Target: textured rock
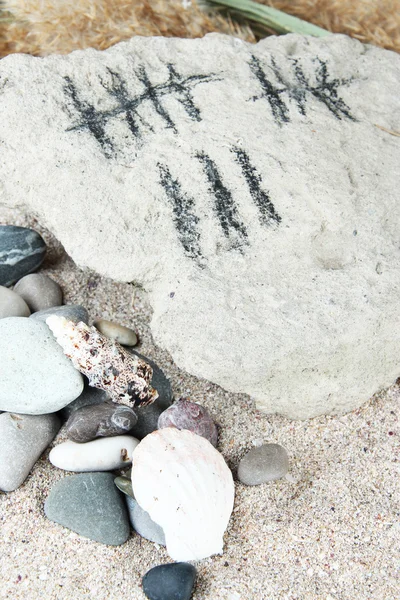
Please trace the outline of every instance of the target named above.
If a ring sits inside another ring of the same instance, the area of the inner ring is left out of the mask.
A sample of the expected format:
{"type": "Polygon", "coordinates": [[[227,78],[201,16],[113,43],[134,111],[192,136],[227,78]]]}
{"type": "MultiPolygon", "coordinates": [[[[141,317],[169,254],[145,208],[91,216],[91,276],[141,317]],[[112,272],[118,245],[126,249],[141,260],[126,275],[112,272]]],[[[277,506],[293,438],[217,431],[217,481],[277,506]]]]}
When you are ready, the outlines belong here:
{"type": "Polygon", "coordinates": [[[70,529],[83,536],[108,545],[121,545],[128,539],[130,531],[128,517],[124,501],[113,482],[113,475],[108,473],[85,473],[66,477],[55,484],[51,490],[44,506],[46,516],[51,520],[70,529]]]}
{"type": "Polygon", "coordinates": [[[196,403],[185,400],[178,400],[161,414],[158,420],[158,429],[166,427],[175,427],[179,429],[187,429],[207,439],[213,446],[217,447],[218,433],[217,428],[206,408],[196,403]]]}
{"type": "Polygon", "coordinates": [[[133,528],[138,534],[148,540],[165,546],[165,536],[161,527],[151,519],[150,515],[140,507],[136,500],[128,495],[127,494],[125,499],[127,504],[130,521],[133,528]]]}
{"type": "Polygon", "coordinates": [[[93,322],[94,325],[101,333],[123,345],[131,346],[135,346],[138,341],[136,333],[132,329],[110,321],[102,319],[93,322]]]}
{"type": "Polygon", "coordinates": [[[131,430],[137,421],[137,414],[129,407],[110,402],[106,402],[102,404],[83,407],[73,413],[68,420],[66,424],[66,432],[70,440],[81,443],[87,442],[99,437],[106,437],[120,435],[124,434],[131,430]]]}
{"type": "Polygon", "coordinates": [[[30,313],[30,309],[24,300],[17,294],[11,290],[3,286],[0,286],[0,318],[12,317],[29,317],[30,313]]]}
{"type": "Polygon", "coordinates": [[[0,225],[0,285],[9,286],[27,274],[37,269],[43,262],[46,250],[46,245],[43,239],[36,231],[26,228],[9,225],[0,225]]]}
{"type": "Polygon", "coordinates": [[[146,596],[151,600],[190,600],[196,577],[196,570],[194,566],[188,563],[179,562],[156,566],[147,572],[142,580],[143,590],[146,596]]]}
{"type": "Polygon", "coordinates": [[[125,468],[131,464],[132,454],[139,442],[138,440],[131,436],[123,435],[114,437],[97,439],[93,441],[85,443],[78,443],[71,441],[64,442],[54,447],[49,454],[49,460],[55,466],[61,469],[77,472],[104,471],[125,468]]]}
{"type": "Polygon", "coordinates": [[[29,414],[45,414],[58,411],[80,395],[83,388],[83,379],[81,375],[64,355],[61,348],[54,339],[52,334],[46,324],[36,320],[19,317],[11,317],[0,320],[0,364],[1,368],[0,387],[0,410],[29,414]]]}
{"type": "Polygon", "coordinates": [[[58,306],[38,311],[32,314],[30,318],[37,319],[45,322],[48,317],[54,314],[58,316],[61,316],[76,323],[81,321],[87,324],[89,320],[89,316],[87,310],[83,306],[77,305],[65,305],[63,306],[58,306]]]}
{"type": "Polygon", "coordinates": [[[62,302],[62,291],[60,287],[56,282],[46,275],[41,273],[35,273],[26,276],[19,280],[13,290],[22,297],[28,305],[31,311],[34,312],[47,309],[56,306],[60,306],[62,302]]]}
{"type": "Polygon", "coordinates": [[[238,467],[238,479],[243,483],[247,485],[256,485],[284,477],[288,471],[289,467],[289,462],[286,449],[278,444],[265,444],[249,451],[241,460],[238,467]]]}
{"type": "Polygon", "coordinates": [[[77,263],[119,280],[139,282],[148,292],[153,308],[152,331],[156,342],[169,350],[178,366],[233,391],[250,393],[262,410],[300,417],[351,410],[399,375],[400,334],[398,300],[400,265],[397,224],[400,220],[397,138],[389,132],[398,130],[400,55],[335,34],[319,39],[291,35],[267,38],[254,46],[230,37],[212,35],[194,40],[137,37],[102,52],[87,50],[62,57],[34,58],[15,54],[0,62],[0,140],[5,150],[0,166],[0,202],[32,209],[62,242],[77,263]]]}
{"type": "Polygon", "coordinates": [[[62,424],[56,414],[42,415],[26,415],[11,413],[2,413],[0,417],[0,491],[12,491],[16,489],[24,482],[33,466],[58,432],[62,424]]]}

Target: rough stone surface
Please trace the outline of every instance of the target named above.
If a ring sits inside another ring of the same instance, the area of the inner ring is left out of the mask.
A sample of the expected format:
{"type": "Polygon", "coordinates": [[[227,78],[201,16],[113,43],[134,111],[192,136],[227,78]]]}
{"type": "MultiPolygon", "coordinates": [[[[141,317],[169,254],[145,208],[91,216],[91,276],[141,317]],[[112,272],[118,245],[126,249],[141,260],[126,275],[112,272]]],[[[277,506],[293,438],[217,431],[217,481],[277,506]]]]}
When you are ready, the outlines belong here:
{"type": "Polygon", "coordinates": [[[298,417],[350,411],[399,376],[400,327],[398,306],[400,271],[397,137],[390,133],[398,131],[400,58],[397,54],[337,35],[316,39],[292,35],[267,38],[254,46],[219,34],[195,40],[138,37],[102,52],[90,50],[41,59],[13,54],[0,63],[0,141],[5,151],[0,166],[0,202],[29,207],[54,232],[77,263],[117,279],[137,282],[147,290],[153,307],[152,331],[156,342],[169,350],[178,366],[231,390],[249,393],[263,410],[298,417]]]}
{"type": "Polygon", "coordinates": [[[66,477],[55,484],[51,490],[44,506],[45,514],[49,519],[66,527],[85,537],[89,538],[95,541],[110,545],[121,545],[128,539],[130,531],[127,511],[122,496],[113,483],[113,475],[108,473],[85,473],[66,477]]]}
{"type": "Polygon", "coordinates": [[[24,482],[36,461],[47,447],[58,432],[61,425],[60,420],[56,414],[40,415],[27,415],[11,413],[2,413],[0,417],[0,490],[9,492],[15,490],[24,482]]]}
{"type": "Polygon", "coordinates": [[[241,460],[238,467],[238,479],[243,483],[247,485],[256,485],[284,477],[287,473],[289,468],[289,461],[287,452],[285,448],[278,444],[270,443],[272,444],[264,444],[249,451],[241,460]]]}
{"type": "Polygon", "coordinates": [[[137,415],[130,407],[110,402],[106,402],[102,404],[83,407],[74,412],[69,418],[66,424],[66,432],[69,438],[76,442],[87,442],[99,437],[106,437],[120,435],[124,434],[131,430],[137,421],[137,415]]]}
{"type": "Polygon", "coordinates": [[[18,294],[4,286],[0,286],[0,318],[4,318],[13,316],[24,317],[29,317],[30,313],[30,309],[26,303],[18,294]]]}
{"type": "Polygon", "coordinates": [[[36,320],[19,317],[11,317],[0,320],[0,364],[1,368],[0,387],[0,409],[7,411],[28,414],[45,414],[58,411],[80,395],[83,388],[83,378],[64,354],[46,324],[36,320]]]}
{"type": "Polygon", "coordinates": [[[41,235],[32,229],[10,225],[0,225],[0,285],[7,286],[11,285],[27,274],[37,269],[43,261],[46,251],[46,245],[41,235]]]}
{"type": "Polygon", "coordinates": [[[136,500],[128,495],[125,498],[126,501],[130,520],[132,526],[137,533],[148,540],[165,546],[165,536],[162,528],[152,520],[149,514],[140,507],[136,500]]]}
{"type": "Polygon", "coordinates": [[[135,346],[138,341],[136,333],[132,329],[113,322],[105,319],[101,319],[94,322],[94,325],[101,333],[123,345],[131,346],[135,346]]]}
{"type": "Polygon", "coordinates": [[[131,464],[133,451],[140,442],[132,436],[122,435],[118,436],[98,439],[84,443],[78,443],[71,441],[67,441],[57,445],[51,451],[49,455],[49,459],[52,464],[61,469],[76,472],[105,471],[125,468],[131,464]]]}
{"type": "Polygon", "coordinates": [[[48,317],[54,314],[61,317],[61,316],[76,323],[81,321],[87,324],[89,320],[89,316],[87,310],[83,306],[77,305],[66,305],[64,306],[58,306],[38,311],[32,314],[30,318],[37,319],[45,322],[48,317]]]}
{"type": "Polygon", "coordinates": [[[149,600],[188,600],[191,598],[196,576],[196,568],[192,565],[188,563],[179,562],[160,565],[153,568],[146,573],[142,580],[143,586],[143,591],[149,600]]]}
{"type": "Polygon", "coordinates": [[[47,309],[56,306],[60,306],[62,302],[62,291],[60,287],[56,282],[46,275],[41,273],[36,273],[27,275],[18,281],[13,290],[22,297],[28,305],[31,311],[34,312],[47,309]]]}

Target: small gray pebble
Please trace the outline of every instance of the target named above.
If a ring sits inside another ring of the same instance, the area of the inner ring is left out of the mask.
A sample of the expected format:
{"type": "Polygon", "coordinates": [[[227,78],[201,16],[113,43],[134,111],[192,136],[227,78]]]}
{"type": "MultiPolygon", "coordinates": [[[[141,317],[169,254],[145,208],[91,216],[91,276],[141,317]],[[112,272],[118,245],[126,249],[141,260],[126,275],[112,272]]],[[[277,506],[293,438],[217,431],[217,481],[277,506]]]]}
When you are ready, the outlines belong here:
{"type": "Polygon", "coordinates": [[[27,228],[10,225],[0,225],[0,285],[8,287],[26,275],[36,270],[42,263],[44,259],[46,251],[46,245],[42,237],[34,230],[27,228]]]}
{"type": "Polygon", "coordinates": [[[108,320],[101,319],[94,321],[93,325],[104,335],[109,338],[114,340],[123,345],[130,346],[135,346],[138,341],[136,333],[131,329],[127,327],[113,322],[108,320]]]}
{"type": "Polygon", "coordinates": [[[284,477],[288,471],[289,467],[288,455],[286,449],[278,444],[265,444],[251,450],[241,459],[238,469],[238,479],[243,483],[247,485],[256,485],[284,477]]]}
{"type": "Polygon", "coordinates": [[[130,531],[128,514],[123,497],[114,484],[114,477],[111,473],[95,472],[68,476],[56,483],[51,490],[45,503],[44,509],[47,518],[89,539],[109,545],[120,545],[127,541],[130,531]]]}
{"type": "Polygon", "coordinates": [[[66,423],[66,431],[68,438],[76,442],[81,443],[87,442],[100,437],[107,437],[125,434],[133,428],[137,421],[137,415],[130,407],[108,401],[101,404],[85,406],[73,412],[66,423]]]}
{"type": "Polygon", "coordinates": [[[16,293],[8,288],[4,286],[0,286],[0,318],[15,317],[29,317],[30,313],[30,309],[24,300],[16,293]]]}
{"type": "Polygon", "coordinates": [[[0,416],[0,489],[7,492],[15,490],[24,482],[32,468],[43,452],[49,445],[58,432],[61,426],[60,420],[55,414],[35,415],[36,416],[3,412],[0,416]]]}
{"type": "Polygon", "coordinates": [[[166,544],[163,529],[156,523],[152,520],[148,512],[144,511],[140,506],[135,499],[127,495],[126,494],[125,499],[127,504],[130,521],[133,528],[136,532],[144,538],[152,542],[165,546],[166,544]]]}
{"type": "Polygon", "coordinates": [[[89,386],[85,378],[85,386],[82,392],[79,397],[66,406],[60,411],[60,415],[63,420],[68,420],[71,414],[77,410],[85,406],[96,405],[101,404],[108,400],[112,401],[106,391],[89,386]]]}
{"type": "Polygon", "coordinates": [[[61,305],[62,303],[62,291],[59,285],[49,277],[47,275],[40,273],[36,273],[27,275],[18,281],[13,290],[20,295],[25,301],[32,312],[36,312],[42,310],[61,305]]]}
{"type": "Polygon", "coordinates": [[[48,317],[53,314],[58,316],[63,317],[76,323],[81,322],[88,324],[89,316],[87,310],[83,306],[79,305],[65,305],[50,308],[38,311],[32,314],[30,318],[38,319],[45,322],[48,317]]]}
{"type": "Polygon", "coordinates": [[[114,483],[120,491],[129,496],[133,498],[134,497],[131,478],[126,476],[119,476],[114,479],[114,483]]]}

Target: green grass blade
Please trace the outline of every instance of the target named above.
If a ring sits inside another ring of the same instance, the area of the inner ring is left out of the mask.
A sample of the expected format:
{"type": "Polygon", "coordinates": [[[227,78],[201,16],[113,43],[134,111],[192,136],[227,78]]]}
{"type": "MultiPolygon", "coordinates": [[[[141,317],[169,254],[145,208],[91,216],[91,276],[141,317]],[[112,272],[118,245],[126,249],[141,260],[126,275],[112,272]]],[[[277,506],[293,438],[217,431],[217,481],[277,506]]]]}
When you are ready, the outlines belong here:
{"type": "Polygon", "coordinates": [[[329,31],[278,10],[258,3],[251,0],[207,0],[207,4],[211,6],[225,7],[232,10],[247,19],[258,22],[264,26],[281,34],[292,33],[321,37],[332,34],[329,31]]]}

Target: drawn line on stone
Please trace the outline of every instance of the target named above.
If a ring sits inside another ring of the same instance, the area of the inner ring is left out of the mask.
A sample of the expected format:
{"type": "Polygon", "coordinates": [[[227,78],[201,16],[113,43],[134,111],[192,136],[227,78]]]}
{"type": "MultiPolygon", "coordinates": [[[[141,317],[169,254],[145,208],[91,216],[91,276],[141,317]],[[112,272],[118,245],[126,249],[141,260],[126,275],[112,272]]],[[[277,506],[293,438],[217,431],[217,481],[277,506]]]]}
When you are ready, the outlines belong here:
{"type": "Polygon", "coordinates": [[[238,249],[242,252],[242,245],[248,245],[248,237],[247,230],[244,224],[240,219],[237,207],[230,191],[224,184],[220,174],[214,161],[206,153],[197,153],[196,157],[202,164],[210,186],[210,191],[213,195],[215,200],[215,211],[221,227],[225,236],[233,242],[232,247],[238,249]]]}
{"type": "Polygon", "coordinates": [[[172,64],[167,63],[168,79],[160,84],[153,85],[146,70],[143,66],[136,70],[135,75],[144,88],[140,94],[132,97],[128,90],[127,84],[122,75],[107,68],[110,78],[110,82],[99,76],[101,84],[110,97],[115,101],[116,105],[108,110],[98,110],[89,102],[82,99],[77,87],[69,77],[64,78],[66,84],[64,88],[65,93],[70,97],[76,110],[80,117],[79,122],[69,127],[67,131],[89,130],[100,145],[106,156],[110,158],[115,150],[112,140],[107,136],[105,128],[108,122],[123,115],[133,136],[137,138],[141,137],[140,123],[155,131],[139,116],[138,109],[145,103],[149,103],[153,109],[162,119],[166,127],[177,133],[177,126],[170,113],[162,104],[162,99],[169,96],[175,99],[184,109],[190,120],[201,121],[201,113],[193,98],[193,88],[200,84],[221,81],[215,73],[184,76],[180,74],[172,64]]]}
{"type": "Polygon", "coordinates": [[[279,224],[282,219],[276,210],[270,198],[269,193],[261,188],[262,178],[250,161],[248,154],[241,147],[232,147],[231,151],[235,154],[236,160],[241,166],[243,175],[249,188],[250,194],[258,209],[260,221],[262,225],[266,225],[279,224]]]}
{"type": "Polygon", "coordinates": [[[178,180],[173,178],[168,167],[158,162],[157,166],[160,173],[160,182],[166,194],[172,205],[174,223],[177,230],[179,239],[187,255],[194,259],[198,259],[202,258],[202,254],[199,241],[200,239],[200,234],[196,227],[201,219],[193,212],[194,200],[182,191],[181,185],[178,180]]]}

